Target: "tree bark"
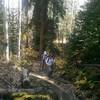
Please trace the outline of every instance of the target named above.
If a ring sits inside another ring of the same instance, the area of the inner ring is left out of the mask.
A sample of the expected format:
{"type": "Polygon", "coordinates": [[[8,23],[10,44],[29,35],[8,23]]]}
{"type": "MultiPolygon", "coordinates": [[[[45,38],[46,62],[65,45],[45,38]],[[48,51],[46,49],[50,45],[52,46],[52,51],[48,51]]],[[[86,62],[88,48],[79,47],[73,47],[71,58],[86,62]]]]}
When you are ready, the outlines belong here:
{"type": "Polygon", "coordinates": [[[29,36],[28,38],[29,34],[28,31],[29,33],[28,22],[29,18],[28,13],[29,8],[28,4],[28,0],[26,0],[26,5],[25,9],[26,19],[27,20],[26,23],[27,24],[26,27],[27,25],[26,29],[27,27],[26,34],[26,42],[25,47],[28,48],[29,46],[29,36]]]}
{"type": "Polygon", "coordinates": [[[7,4],[5,0],[4,1],[4,30],[6,42],[6,61],[9,62],[9,39],[8,26],[8,1],[7,4]]]}
{"type": "Polygon", "coordinates": [[[47,31],[46,27],[47,29],[46,25],[47,27],[47,20],[48,16],[47,18],[48,5],[48,0],[41,0],[41,13],[40,11],[41,15],[40,18],[41,16],[40,21],[41,25],[40,28],[40,52],[41,54],[44,50],[45,48],[45,35],[47,31]]]}
{"type": "Polygon", "coordinates": [[[21,54],[21,13],[22,5],[21,0],[19,0],[18,4],[19,2],[19,31],[18,44],[18,60],[20,60],[21,54]]]}

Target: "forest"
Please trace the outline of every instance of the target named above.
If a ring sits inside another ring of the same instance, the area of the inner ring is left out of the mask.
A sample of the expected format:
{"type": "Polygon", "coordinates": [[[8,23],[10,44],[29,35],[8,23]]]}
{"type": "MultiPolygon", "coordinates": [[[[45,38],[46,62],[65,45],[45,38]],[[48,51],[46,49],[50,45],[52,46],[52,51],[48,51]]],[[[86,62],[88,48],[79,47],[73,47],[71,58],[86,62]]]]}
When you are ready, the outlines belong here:
{"type": "Polygon", "coordinates": [[[100,37],[100,0],[0,0],[0,100],[99,100],[100,96],[100,37]]]}

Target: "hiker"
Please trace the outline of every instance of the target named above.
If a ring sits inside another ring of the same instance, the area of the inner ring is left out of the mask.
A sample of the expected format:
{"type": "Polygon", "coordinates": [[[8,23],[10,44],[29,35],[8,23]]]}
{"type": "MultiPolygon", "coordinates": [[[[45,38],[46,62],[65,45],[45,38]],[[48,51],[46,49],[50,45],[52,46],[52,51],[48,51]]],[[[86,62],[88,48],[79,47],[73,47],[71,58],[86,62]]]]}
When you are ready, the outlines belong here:
{"type": "Polygon", "coordinates": [[[41,62],[41,69],[42,71],[45,70],[45,60],[48,56],[47,52],[45,50],[43,54],[42,53],[41,62]]]}
{"type": "Polygon", "coordinates": [[[53,69],[54,59],[52,54],[50,54],[45,61],[46,67],[46,68],[48,71],[48,77],[50,77],[53,71],[53,69]]]}

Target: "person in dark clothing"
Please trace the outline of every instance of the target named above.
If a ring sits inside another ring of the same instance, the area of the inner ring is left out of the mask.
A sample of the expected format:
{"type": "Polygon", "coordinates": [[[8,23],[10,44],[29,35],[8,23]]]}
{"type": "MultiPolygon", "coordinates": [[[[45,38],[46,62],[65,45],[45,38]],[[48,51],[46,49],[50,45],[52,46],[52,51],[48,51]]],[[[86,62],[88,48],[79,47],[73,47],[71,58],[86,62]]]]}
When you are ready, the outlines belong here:
{"type": "Polygon", "coordinates": [[[53,71],[54,59],[52,54],[50,54],[45,61],[47,72],[48,70],[48,77],[50,77],[51,76],[53,71]]]}

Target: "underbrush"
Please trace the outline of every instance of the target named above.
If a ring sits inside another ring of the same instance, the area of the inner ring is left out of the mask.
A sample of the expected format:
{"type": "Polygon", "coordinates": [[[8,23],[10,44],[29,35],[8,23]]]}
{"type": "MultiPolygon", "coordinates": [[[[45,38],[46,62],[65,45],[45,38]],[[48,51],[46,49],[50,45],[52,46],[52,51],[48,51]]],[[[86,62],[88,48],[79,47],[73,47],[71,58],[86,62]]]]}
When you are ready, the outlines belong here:
{"type": "Polygon", "coordinates": [[[13,55],[12,58],[11,63],[13,63],[17,65],[18,66],[24,67],[28,68],[28,67],[32,66],[34,60],[35,62],[38,58],[38,52],[33,49],[30,47],[29,48],[25,48],[20,52],[22,52],[21,59],[19,61],[16,57],[16,56],[13,55]]]}
{"type": "Polygon", "coordinates": [[[74,85],[76,89],[74,90],[76,90],[76,94],[79,99],[80,100],[99,100],[100,98],[100,68],[94,66],[92,67],[84,66],[86,67],[80,67],[72,66],[67,64],[65,59],[64,58],[62,59],[61,57],[57,57],[56,60],[56,74],[58,74],[58,78],[59,77],[65,80],[66,81],[68,81],[74,85]]]}
{"type": "Polygon", "coordinates": [[[53,70],[54,74],[53,72],[54,76],[59,77],[61,76],[59,75],[61,75],[66,72],[65,71],[64,68],[65,70],[64,64],[65,66],[65,60],[60,57],[61,56],[56,56],[54,66],[53,65],[54,69],[53,70]]]}
{"type": "Polygon", "coordinates": [[[95,67],[90,67],[92,68],[86,67],[82,69],[81,70],[76,78],[75,87],[76,85],[77,90],[77,94],[81,97],[82,95],[82,97],[94,100],[99,100],[100,94],[100,78],[99,80],[100,74],[100,69],[95,67]]]}
{"type": "Polygon", "coordinates": [[[76,93],[77,97],[81,100],[99,100],[100,94],[100,68],[94,67],[96,66],[92,67],[89,67],[87,66],[83,68],[79,67],[81,68],[78,68],[74,66],[66,66],[65,73],[60,76],[66,80],[68,80],[73,83],[76,88],[76,93]]]}

